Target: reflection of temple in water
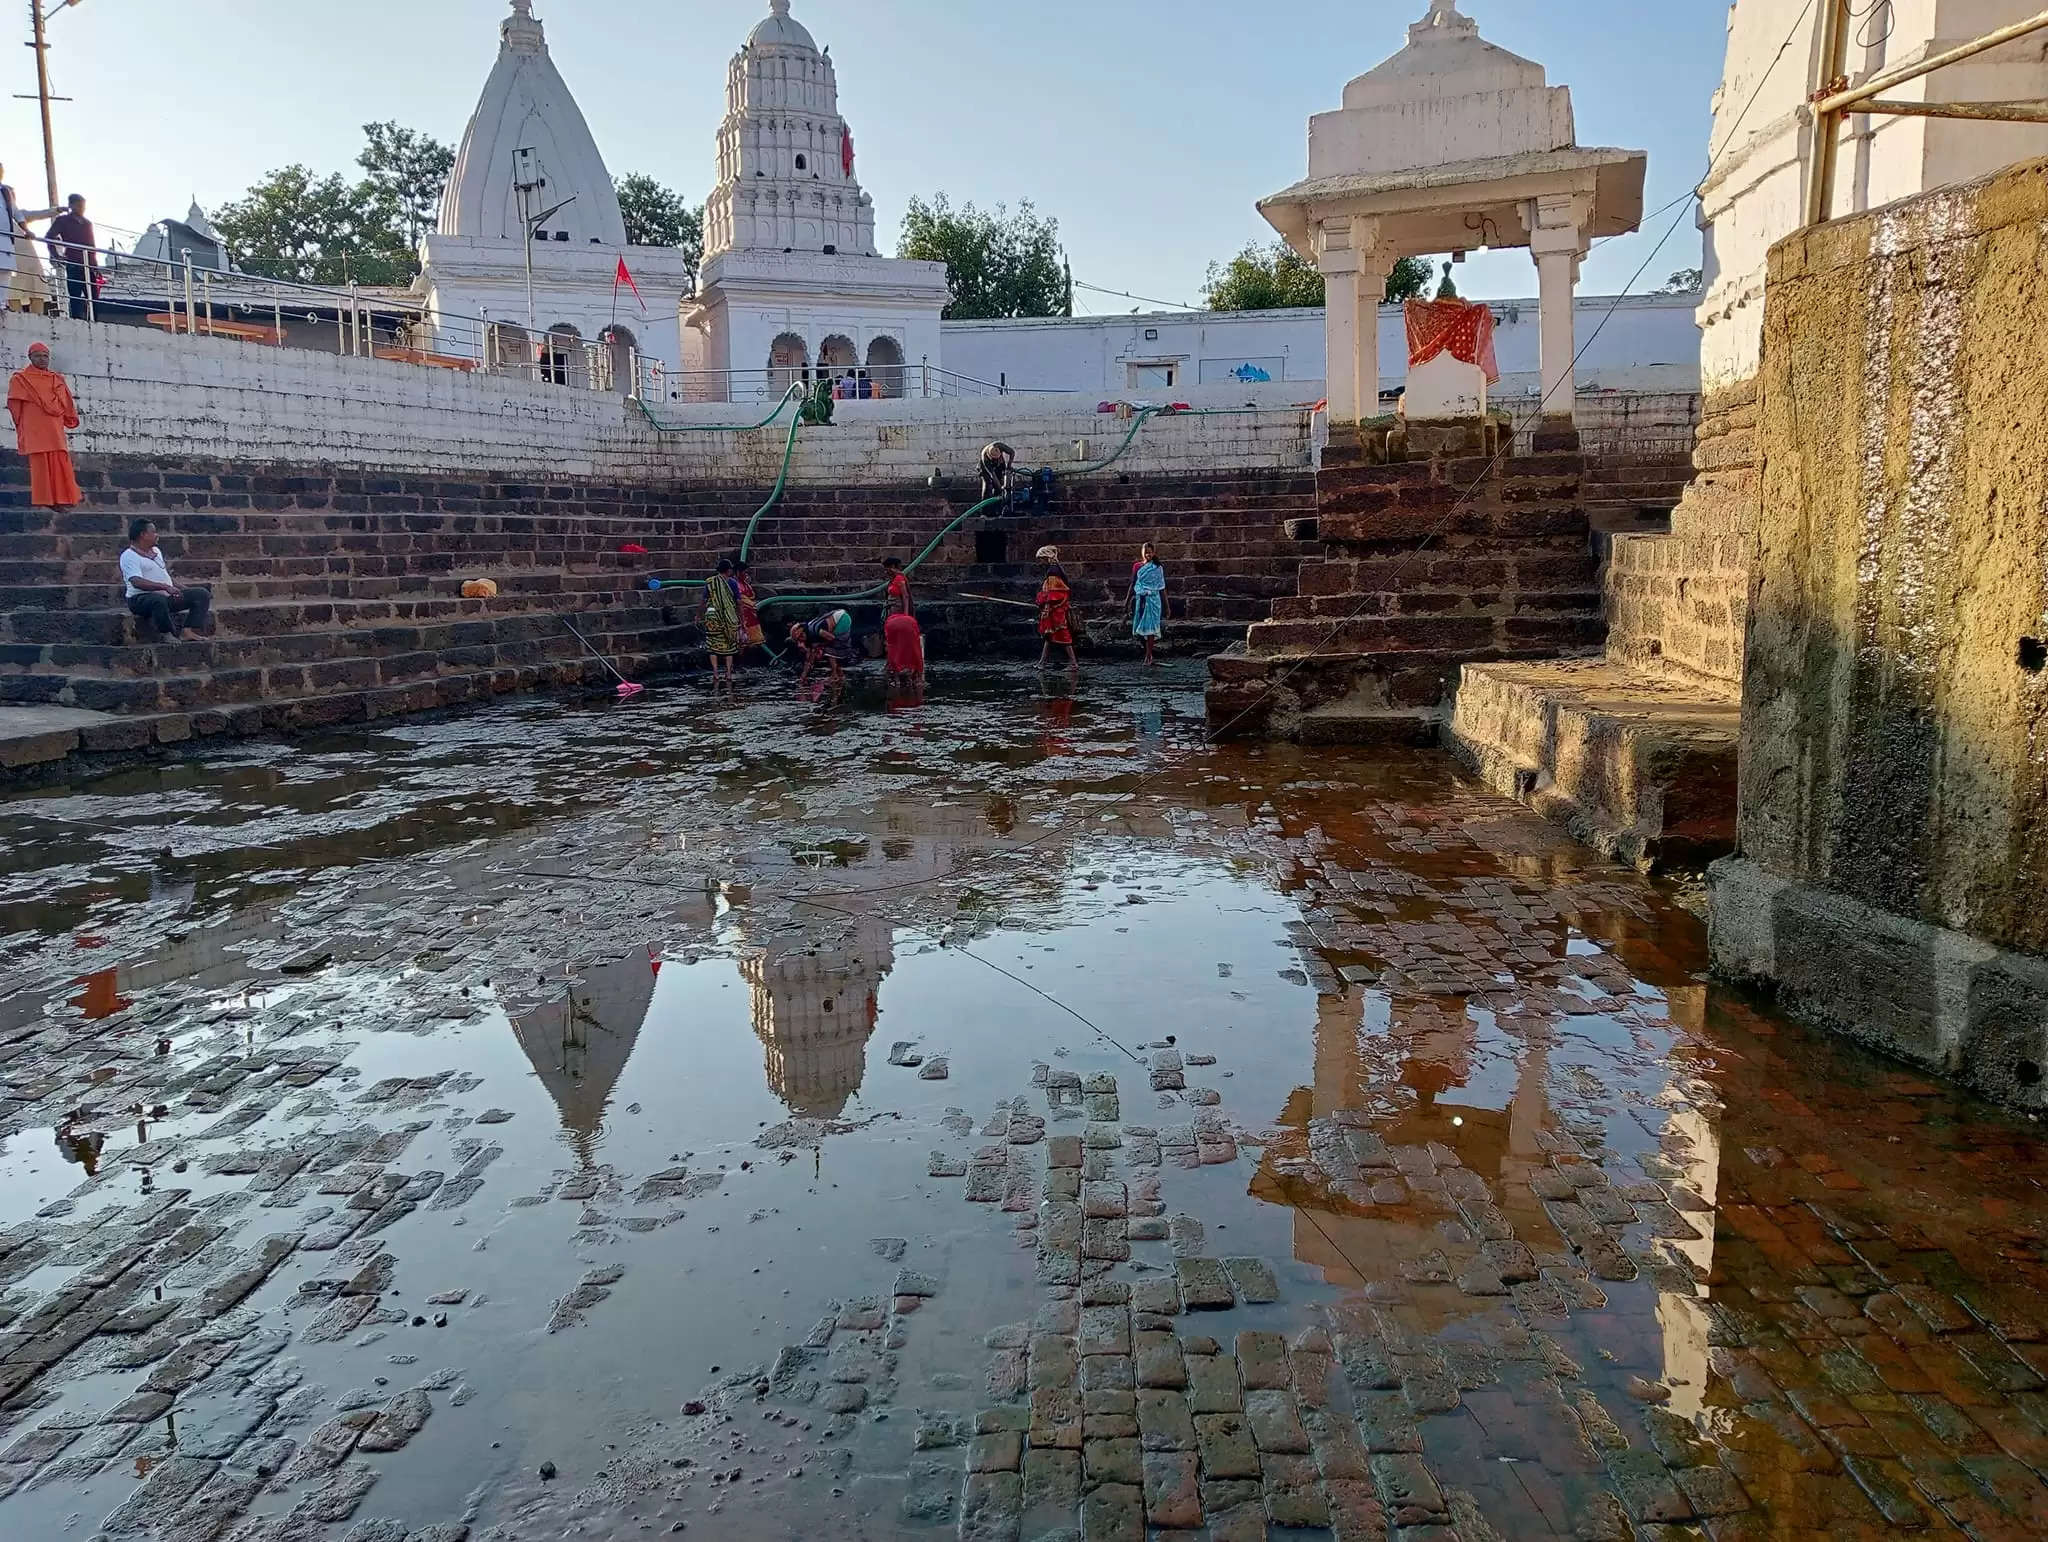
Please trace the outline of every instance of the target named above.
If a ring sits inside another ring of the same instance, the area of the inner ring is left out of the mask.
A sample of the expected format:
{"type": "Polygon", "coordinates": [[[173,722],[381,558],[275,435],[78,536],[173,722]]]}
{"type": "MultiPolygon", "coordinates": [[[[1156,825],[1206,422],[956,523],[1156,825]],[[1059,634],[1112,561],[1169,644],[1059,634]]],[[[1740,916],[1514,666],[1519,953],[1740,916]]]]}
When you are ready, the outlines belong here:
{"type": "Polygon", "coordinates": [[[764,1045],[764,1066],[769,1089],[796,1114],[822,1118],[838,1117],[863,1083],[867,1045],[878,1023],[880,985],[894,964],[893,932],[889,922],[870,913],[854,923],[852,937],[818,948],[779,943],[743,956],[740,969],[751,990],[753,1029],[764,1045]]]}
{"type": "Polygon", "coordinates": [[[593,1162],[605,1110],[641,1032],[658,980],[658,952],[653,951],[585,970],[572,989],[565,981],[561,995],[513,1022],[518,1042],[557,1106],[569,1142],[583,1164],[593,1162]]]}

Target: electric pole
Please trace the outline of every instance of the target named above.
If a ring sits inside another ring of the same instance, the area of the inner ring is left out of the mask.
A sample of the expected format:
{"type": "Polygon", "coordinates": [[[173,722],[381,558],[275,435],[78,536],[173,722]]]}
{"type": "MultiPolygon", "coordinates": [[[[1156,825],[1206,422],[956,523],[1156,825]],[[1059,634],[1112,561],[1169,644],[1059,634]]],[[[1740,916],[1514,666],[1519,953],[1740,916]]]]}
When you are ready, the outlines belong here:
{"type": "Polygon", "coordinates": [[[55,160],[51,94],[48,64],[47,22],[50,14],[77,4],[81,0],[58,0],[46,12],[40,0],[29,0],[32,20],[32,41],[28,44],[36,53],[38,90],[49,206],[56,209],[61,203],[55,160]]]}

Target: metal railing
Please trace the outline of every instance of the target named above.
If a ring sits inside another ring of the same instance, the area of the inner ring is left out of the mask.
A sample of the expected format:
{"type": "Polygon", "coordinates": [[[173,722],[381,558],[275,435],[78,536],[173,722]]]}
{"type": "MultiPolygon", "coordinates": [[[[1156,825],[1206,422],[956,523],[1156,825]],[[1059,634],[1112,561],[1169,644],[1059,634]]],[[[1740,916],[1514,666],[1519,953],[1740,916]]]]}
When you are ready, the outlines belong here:
{"type": "Polygon", "coordinates": [[[174,335],[224,338],[266,346],[293,347],[474,373],[508,376],[603,392],[628,390],[641,373],[641,357],[632,343],[589,340],[565,330],[538,331],[514,322],[444,310],[409,292],[363,285],[323,286],[204,266],[187,253],[177,263],[111,248],[75,249],[38,237],[17,241],[18,261],[47,245],[53,260],[47,279],[50,311],[87,321],[154,326],[174,335]]]}
{"type": "Polygon", "coordinates": [[[770,402],[783,398],[794,384],[814,388],[821,382],[832,383],[835,402],[913,398],[979,399],[1013,395],[1059,395],[1071,393],[1041,388],[1015,388],[962,375],[928,364],[794,365],[732,370],[675,370],[652,356],[640,355],[633,393],[644,401],[677,405],[770,402]]]}

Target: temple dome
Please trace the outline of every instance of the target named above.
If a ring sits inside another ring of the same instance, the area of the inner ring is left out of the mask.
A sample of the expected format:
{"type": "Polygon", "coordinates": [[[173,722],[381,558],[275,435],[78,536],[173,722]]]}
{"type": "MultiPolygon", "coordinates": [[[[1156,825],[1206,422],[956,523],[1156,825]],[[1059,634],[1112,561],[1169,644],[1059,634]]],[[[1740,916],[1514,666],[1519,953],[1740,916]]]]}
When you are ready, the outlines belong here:
{"type": "Polygon", "coordinates": [[[790,16],[790,0],[770,0],[771,15],[758,24],[750,35],[749,45],[778,45],[816,52],[816,44],[808,30],[790,16]]]}
{"type": "Polygon", "coordinates": [[[532,14],[532,0],[511,0],[512,13],[501,25],[501,51],[464,135],[444,198],[439,226],[442,235],[510,241],[525,240],[517,183],[536,180],[542,184],[532,195],[532,215],[562,205],[543,226],[546,239],[578,245],[626,245],[626,232],[614,185],[580,108],[549,55],[542,25],[532,14]]]}

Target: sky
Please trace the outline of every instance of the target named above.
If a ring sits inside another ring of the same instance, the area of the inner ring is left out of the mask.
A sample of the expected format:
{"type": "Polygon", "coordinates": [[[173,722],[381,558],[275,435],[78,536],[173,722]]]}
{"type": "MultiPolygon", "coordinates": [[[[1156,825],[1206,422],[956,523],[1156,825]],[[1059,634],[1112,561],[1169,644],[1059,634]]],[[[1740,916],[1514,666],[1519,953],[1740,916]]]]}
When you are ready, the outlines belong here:
{"type": "MultiPolygon", "coordinates": [[[[878,246],[891,253],[908,198],[940,192],[983,205],[1029,201],[1058,220],[1077,280],[1131,297],[1079,289],[1077,308],[1113,314],[1164,302],[1198,306],[1208,265],[1272,234],[1253,204],[1305,175],[1307,117],[1339,105],[1344,82],[1400,48],[1427,0],[944,0],[796,0],[793,12],[832,53],[865,187],[876,203],[878,246]]],[[[85,193],[104,234],[231,200],[273,168],[300,161],[319,171],[351,171],[365,122],[393,119],[457,143],[494,59],[507,0],[81,0],[49,21],[55,108],[61,191],[85,193]]],[[[1647,213],[1680,198],[1701,177],[1726,38],[1726,0],[1460,0],[1489,40],[1547,65],[1552,83],[1573,86],[1579,142],[1648,151],[1647,213]]],[[[767,7],[766,0],[534,0],[554,54],[614,175],[643,171],[698,201],[709,191],[727,62],[767,7]]],[[[1602,295],[1643,291],[1700,262],[1700,239],[1683,205],[1592,251],[1581,293],[1602,295]]],[[[15,48],[0,113],[0,153],[25,205],[40,205],[45,181],[36,104],[32,50],[15,48]]],[[[1457,275],[1468,298],[1526,298],[1536,289],[1526,253],[1475,254],[1457,275]]]]}

